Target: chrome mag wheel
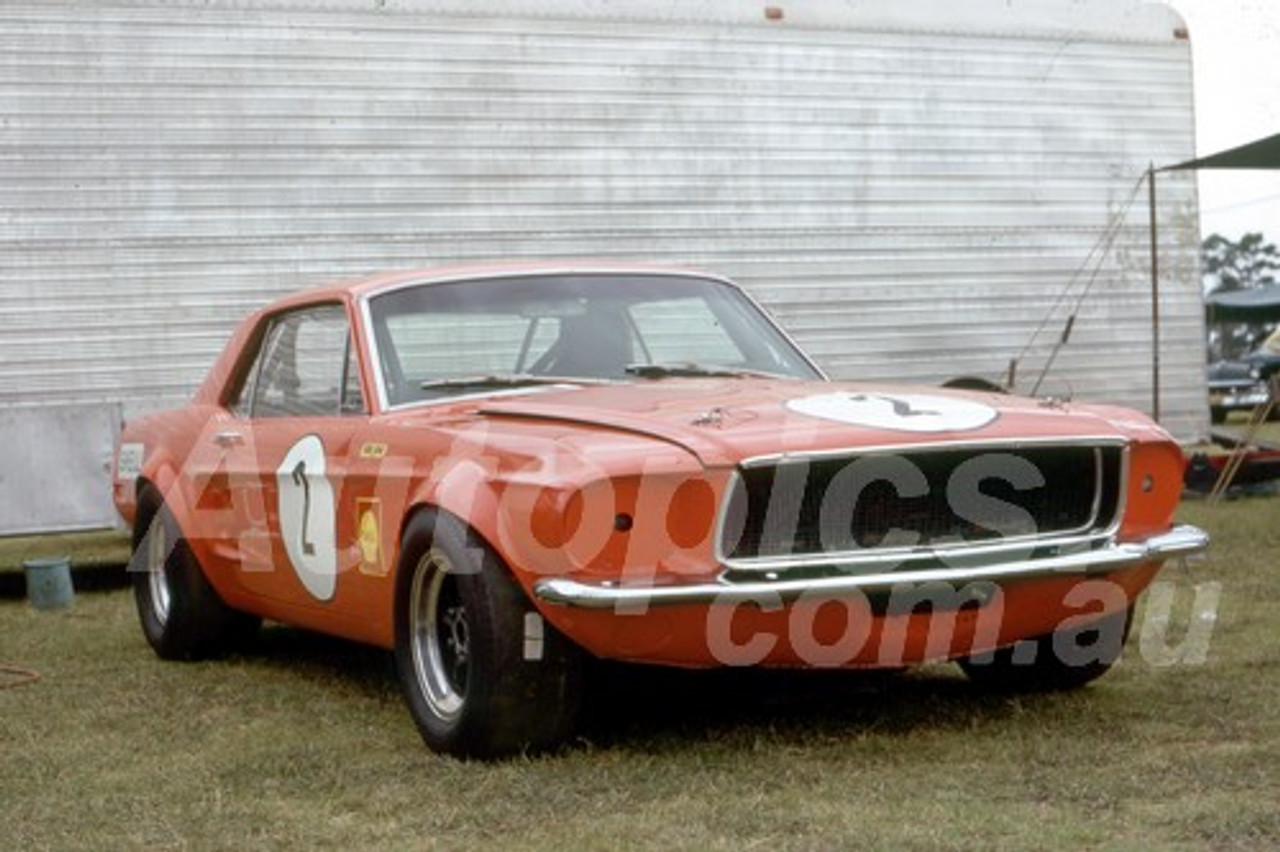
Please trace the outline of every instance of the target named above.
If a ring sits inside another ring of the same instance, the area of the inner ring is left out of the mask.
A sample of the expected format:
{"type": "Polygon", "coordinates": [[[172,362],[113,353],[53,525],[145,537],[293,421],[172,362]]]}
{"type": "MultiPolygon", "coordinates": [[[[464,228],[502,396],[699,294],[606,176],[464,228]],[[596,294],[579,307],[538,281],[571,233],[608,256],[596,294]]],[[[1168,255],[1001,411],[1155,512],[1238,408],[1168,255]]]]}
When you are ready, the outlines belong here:
{"type": "Polygon", "coordinates": [[[159,624],[163,625],[168,622],[172,598],[168,573],[166,569],[169,554],[170,542],[166,526],[161,517],[157,515],[152,524],[147,539],[146,567],[150,606],[153,614],[159,624]]]}
{"type": "Polygon", "coordinates": [[[461,599],[456,575],[447,556],[434,548],[427,552],[419,562],[413,578],[409,611],[412,660],[423,696],[433,714],[443,721],[451,721],[461,713],[465,705],[471,668],[471,631],[466,608],[461,599]]]}

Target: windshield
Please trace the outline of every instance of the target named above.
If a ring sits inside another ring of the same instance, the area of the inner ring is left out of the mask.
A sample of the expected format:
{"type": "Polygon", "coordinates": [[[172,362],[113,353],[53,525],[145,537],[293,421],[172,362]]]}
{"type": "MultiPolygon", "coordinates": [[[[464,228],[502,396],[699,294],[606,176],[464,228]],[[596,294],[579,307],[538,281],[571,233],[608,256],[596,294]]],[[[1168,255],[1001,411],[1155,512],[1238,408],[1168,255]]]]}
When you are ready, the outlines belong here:
{"type": "Polygon", "coordinates": [[[662,274],[550,274],[417,285],[373,296],[369,304],[381,378],[389,407],[486,390],[565,381],[643,381],[674,376],[760,374],[800,379],[822,378],[806,359],[750,300],[734,287],[711,279],[662,274]]]}

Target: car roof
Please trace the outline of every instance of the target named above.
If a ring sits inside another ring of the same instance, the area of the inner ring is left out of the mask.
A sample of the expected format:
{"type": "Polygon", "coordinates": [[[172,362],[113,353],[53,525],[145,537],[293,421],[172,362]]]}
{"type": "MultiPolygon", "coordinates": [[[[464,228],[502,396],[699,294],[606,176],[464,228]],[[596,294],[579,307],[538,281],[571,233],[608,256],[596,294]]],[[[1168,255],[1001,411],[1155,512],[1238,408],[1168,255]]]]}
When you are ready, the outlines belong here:
{"type": "Polygon", "coordinates": [[[567,263],[475,264],[405,270],[378,274],[299,292],[283,298],[269,306],[268,312],[301,304],[328,301],[342,301],[347,298],[361,298],[406,287],[502,278],[560,275],[646,275],[674,277],[695,277],[733,284],[722,276],[694,269],[630,263],[567,263]]]}

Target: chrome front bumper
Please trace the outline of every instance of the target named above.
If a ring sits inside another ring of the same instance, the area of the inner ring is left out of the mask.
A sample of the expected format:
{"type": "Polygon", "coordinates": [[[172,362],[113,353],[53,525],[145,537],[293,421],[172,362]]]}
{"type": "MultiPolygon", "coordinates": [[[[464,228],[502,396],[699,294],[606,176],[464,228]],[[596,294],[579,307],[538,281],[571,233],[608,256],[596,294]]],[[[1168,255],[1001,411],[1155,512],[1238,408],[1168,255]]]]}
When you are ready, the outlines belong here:
{"type": "Polygon", "coordinates": [[[661,586],[626,586],[606,583],[588,584],[565,578],[544,579],[534,584],[535,595],[547,603],[591,609],[631,608],[658,605],[700,605],[754,602],[784,603],[806,595],[837,597],[847,594],[888,592],[903,584],[943,583],[961,585],[977,581],[1017,580],[1065,574],[1099,574],[1198,553],[1208,547],[1209,535],[1195,526],[1183,525],[1141,542],[1113,543],[1104,548],[991,565],[888,571],[797,579],[776,579],[661,586]]]}
{"type": "Polygon", "coordinates": [[[1264,404],[1270,399],[1266,386],[1260,384],[1247,390],[1238,392],[1210,392],[1210,406],[1228,409],[1238,409],[1247,408],[1251,409],[1259,405],[1264,404]]]}

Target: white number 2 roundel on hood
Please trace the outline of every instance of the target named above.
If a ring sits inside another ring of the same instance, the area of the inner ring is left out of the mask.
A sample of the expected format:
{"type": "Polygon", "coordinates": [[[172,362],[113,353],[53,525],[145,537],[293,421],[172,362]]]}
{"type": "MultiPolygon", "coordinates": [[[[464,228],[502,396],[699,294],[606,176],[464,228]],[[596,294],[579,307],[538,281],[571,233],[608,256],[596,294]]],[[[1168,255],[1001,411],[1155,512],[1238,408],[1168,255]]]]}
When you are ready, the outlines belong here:
{"type": "Polygon", "coordinates": [[[871,428],[922,433],[976,430],[992,422],[998,415],[994,408],[974,401],[934,395],[867,392],[836,392],[789,400],[785,405],[795,412],[832,421],[871,428]]]}

